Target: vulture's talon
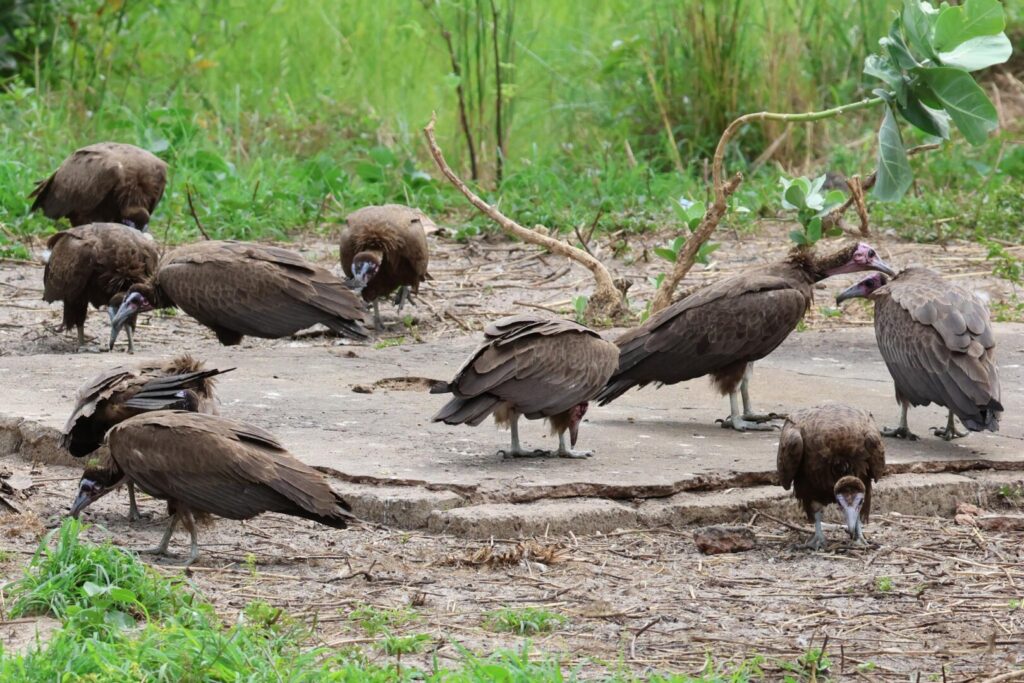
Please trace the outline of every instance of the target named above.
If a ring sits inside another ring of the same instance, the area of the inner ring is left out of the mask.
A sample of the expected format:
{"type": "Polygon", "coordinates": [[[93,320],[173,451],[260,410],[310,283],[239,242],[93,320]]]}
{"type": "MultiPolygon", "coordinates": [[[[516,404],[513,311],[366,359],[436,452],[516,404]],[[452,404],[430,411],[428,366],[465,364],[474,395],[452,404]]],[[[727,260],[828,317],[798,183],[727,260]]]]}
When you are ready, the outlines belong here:
{"type": "Polygon", "coordinates": [[[758,423],[764,423],[779,419],[786,419],[775,413],[770,413],[768,414],[746,414],[742,415],[742,420],[758,423]]]}
{"type": "Polygon", "coordinates": [[[945,427],[933,427],[931,430],[934,436],[938,437],[946,441],[951,441],[958,438],[962,438],[968,436],[970,432],[961,432],[954,427],[954,428],[950,430],[945,427]]]}
{"type": "Polygon", "coordinates": [[[559,451],[555,454],[560,458],[577,459],[584,459],[592,457],[594,453],[593,451],[585,451],[568,450],[564,451],[559,451]]]}
{"type": "Polygon", "coordinates": [[[528,450],[516,449],[502,449],[498,451],[498,455],[503,459],[526,458],[548,457],[552,452],[541,449],[528,450]]]}
{"type": "Polygon", "coordinates": [[[777,428],[777,425],[765,424],[746,420],[738,415],[734,415],[727,418],[715,420],[722,428],[733,429],[740,432],[749,431],[771,431],[777,428]]]}
{"type": "Polygon", "coordinates": [[[889,428],[891,427],[883,427],[879,432],[884,436],[894,438],[905,439],[909,441],[915,441],[920,440],[918,436],[905,427],[889,428]]]}

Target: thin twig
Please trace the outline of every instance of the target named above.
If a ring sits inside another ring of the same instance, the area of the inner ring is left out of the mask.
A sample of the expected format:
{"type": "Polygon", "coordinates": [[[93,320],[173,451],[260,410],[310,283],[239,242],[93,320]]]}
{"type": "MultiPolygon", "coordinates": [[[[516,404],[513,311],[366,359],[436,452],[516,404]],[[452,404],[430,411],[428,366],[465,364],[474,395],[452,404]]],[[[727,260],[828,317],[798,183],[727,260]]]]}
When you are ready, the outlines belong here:
{"type": "Polygon", "coordinates": [[[203,227],[195,209],[192,194],[192,189],[190,185],[186,184],[186,193],[188,206],[192,217],[195,223],[197,228],[204,238],[209,241],[211,239],[203,227]]]}

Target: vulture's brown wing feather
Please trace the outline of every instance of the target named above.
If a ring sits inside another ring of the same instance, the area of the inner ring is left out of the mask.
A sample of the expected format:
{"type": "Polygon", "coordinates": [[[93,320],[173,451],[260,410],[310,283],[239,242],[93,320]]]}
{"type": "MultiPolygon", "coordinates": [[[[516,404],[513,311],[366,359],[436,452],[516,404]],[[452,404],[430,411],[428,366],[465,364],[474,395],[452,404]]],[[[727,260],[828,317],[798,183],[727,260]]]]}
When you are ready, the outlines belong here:
{"type": "Polygon", "coordinates": [[[126,420],[110,431],[109,440],[112,457],[128,477],[151,495],[180,502],[192,509],[232,519],[246,519],[264,512],[279,512],[301,516],[343,528],[350,516],[348,505],[330,488],[322,474],[298,461],[270,434],[255,426],[201,414],[177,411],[157,411],[126,420]]]}
{"type": "Polygon", "coordinates": [[[796,288],[788,280],[770,275],[754,273],[735,276],[697,291],[669,307],[646,323],[622,335],[616,342],[620,349],[619,368],[599,397],[602,406],[634,386],[655,382],[669,384],[692,379],[736,365],[758,360],[765,357],[781,344],[797,325],[807,309],[809,293],[796,288]]]}
{"type": "Polygon", "coordinates": [[[777,455],[777,470],[781,485],[785,490],[789,490],[801,467],[803,456],[803,439],[799,428],[793,422],[786,420],[781,432],[777,455]]]}
{"type": "Polygon", "coordinates": [[[358,338],[365,338],[366,334],[360,324],[363,314],[359,300],[338,278],[287,250],[259,245],[231,242],[203,242],[177,249],[166,257],[159,270],[158,283],[176,305],[205,325],[215,329],[224,328],[246,335],[268,338],[280,338],[321,322],[333,330],[358,338]]]}
{"type": "Polygon", "coordinates": [[[51,253],[44,269],[44,290],[43,299],[48,302],[76,298],[87,299],[86,291],[96,262],[92,242],[85,239],[77,228],[56,233],[48,239],[47,246],[51,253]]]}
{"type": "Polygon", "coordinates": [[[934,401],[952,410],[970,429],[997,428],[1001,407],[998,371],[994,360],[995,342],[985,305],[969,291],[946,281],[932,271],[914,268],[907,270],[889,284],[876,292],[875,330],[877,343],[894,380],[898,395],[913,405],[926,405],[934,401]]]}

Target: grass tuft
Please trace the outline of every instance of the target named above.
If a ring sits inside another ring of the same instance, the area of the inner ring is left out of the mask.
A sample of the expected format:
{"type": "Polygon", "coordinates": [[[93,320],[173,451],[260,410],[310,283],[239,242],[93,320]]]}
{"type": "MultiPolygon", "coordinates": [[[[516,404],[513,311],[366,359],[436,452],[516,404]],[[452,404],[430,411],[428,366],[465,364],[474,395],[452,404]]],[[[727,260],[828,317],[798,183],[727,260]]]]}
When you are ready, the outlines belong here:
{"type": "Polygon", "coordinates": [[[490,612],[485,616],[485,626],[494,631],[514,633],[518,635],[532,635],[542,633],[548,633],[566,624],[569,620],[563,615],[536,607],[511,608],[507,607],[490,612]]]}

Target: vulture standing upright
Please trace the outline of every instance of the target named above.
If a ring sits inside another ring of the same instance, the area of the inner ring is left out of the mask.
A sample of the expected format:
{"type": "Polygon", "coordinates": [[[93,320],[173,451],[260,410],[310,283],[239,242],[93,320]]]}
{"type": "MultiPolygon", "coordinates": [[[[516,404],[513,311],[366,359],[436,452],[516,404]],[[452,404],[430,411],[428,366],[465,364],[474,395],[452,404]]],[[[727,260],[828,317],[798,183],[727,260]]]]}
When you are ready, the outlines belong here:
{"type": "Polygon", "coordinates": [[[223,345],[236,345],[247,335],[265,338],[281,338],[318,323],[350,338],[365,339],[367,334],[361,323],[363,316],[363,305],[341,279],[290,250],[260,244],[231,241],[204,241],[176,248],[163,257],[155,273],[149,279],[132,287],[113,320],[110,341],[112,347],[125,320],[138,313],[155,309],[177,307],[213,331],[223,345]]]}
{"type": "Polygon", "coordinates": [[[128,144],[105,142],[81,148],[67,158],[53,175],[37,184],[30,196],[36,198],[30,210],[42,209],[45,215],[51,219],[68,218],[73,226],[97,222],[122,223],[130,227],[145,230],[152,214],[163,195],[166,183],[167,164],[147,151],[128,144]]]}
{"type": "Polygon", "coordinates": [[[588,457],[592,453],[572,451],[566,444],[565,431],[569,431],[571,446],[575,446],[579,424],[587,410],[589,400],[595,396],[615,370],[618,354],[616,347],[588,328],[566,320],[544,318],[526,314],[504,318],[485,328],[485,342],[462,367],[451,382],[435,385],[430,393],[452,393],[456,395],[431,419],[453,425],[460,424],[478,425],[492,413],[499,425],[509,424],[511,431],[511,446],[504,457],[526,457],[548,454],[544,451],[525,451],[520,447],[517,421],[521,415],[531,420],[546,418],[560,439],[556,456],[572,458],[588,457]]]}
{"type": "Polygon", "coordinates": [[[378,330],[382,327],[377,299],[399,289],[395,302],[400,312],[411,291],[417,294],[419,284],[429,277],[428,272],[429,255],[425,227],[434,225],[432,221],[419,210],[400,205],[390,205],[364,207],[348,215],[340,240],[340,258],[342,267],[352,287],[360,291],[364,300],[373,304],[375,326],[378,330]]]}
{"type": "Polygon", "coordinates": [[[187,564],[194,562],[199,553],[194,515],[210,514],[235,520],[248,519],[265,512],[275,512],[306,518],[336,528],[345,528],[352,517],[349,504],[330,488],[324,475],[293,457],[276,438],[259,427],[206,414],[180,411],[154,411],[129,418],[112,428],[108,434],[111,459],[110,465],[86,470],[80,482],[79,491],[71,509],[73,515],[127,478],[153,497],[166,500],[172,519],[160,544],[150,552],[164,555],[175,526],[181,521],[191,535],[191,552],[187,564]]]}
{"type": "MultiPolygon", "coordinates": [[[[185,354],[163,363],[147,363],[134,366],[121,366],[103,372],[79,388],[75,407],[64,428],[60,444],[74,457],[85,457],[99,449],[108,430],[116,424],[141,413],[156,410],[180,409],[217,415],[213,377],[228,371],[204,368],[202,363],[185,354]]],[[[139,519],[133,484],[129,481],[130,520],[139,519]]]]}
{"type": "Polygon", "coordinates": [[[813,302],[813,283],[838,274],[869,270],[892,272],[869,245],[862,243],[846,247],[828,256],[818,257],[810,250],[796,250],[784,261],[758,267],[720,280],[697,290],[655,315],[642,325],[626,332],[615,341],[621,352],[618,369],[598,397],[601,406],[609,403],[634,386],[673,384],[710,374],[713,382],[722,393],[730,395],[730,417],[720,421],[723,426],[740,430],[772,428],[755,423],[767,419],[753,414],[748,391],[751,364],[771,353],[796,327],[813,302]],[[742,396],[743,412],[739,411],[739,392],[742,396]]]}
{"type": "MultiPolygon", "coordinates": [[[[107,306],[112,319],[123,294],[131,285],[145,281],[155,271],[159,257],[156,245],[149,236],[120,224],[98,223],[73,228],[56,233],[47,242],[49,254],[44,273],[44,301],[51,302],[59,300],[64,301],[63,324],[64,329],[77,328],[79,345],[84,344],[84,324],[90,303],[96,307],[107,306]]],[[[135,315],[124,319],[128,324],[129,351],[133,351],[133,333],[135,325],[135,315]]]]}
{"type": "Polygon", "coordinates": [[[835,501],[843,511],[848,532],[855,541],[863,541],[861,523],[869,520],[872,481],[880,479],[885,474],[885,455],[881,436],[869,413],[846,405],[835,404],[795,411],[788,416],[781,433],[777,458],[777,469],[781,485],[787,490],[793,487],[795,496],[801,503],[807,516],[815,525],[815,532],[807,545],[817,550],[826,545],[821,523],[824,507],[835,501]]]}
{"type": "Polygon", "coordinates": [[[896,398],[901,407],[899,427],[882,429],[883,435],[916,440],[916,436],[909,430],[907,416],[909,406],[923,406],[934,402],[949,409],[946,428],[933,428],[934,434],[948,440],[967,435],[956,429],[954,415],[971,431],[997,431],[1002,410],[998,372],[994,357],[996,345],[986,304],[973,293],[942,278],[937,272],[924,268],[907,268],[890,282],[880,275],[868,277],[837,296],[837,304],[857,296],[874,300],[874,325],[877,344],[894,382],[896,398]]]}

